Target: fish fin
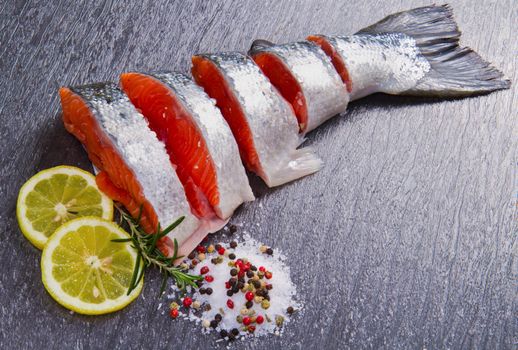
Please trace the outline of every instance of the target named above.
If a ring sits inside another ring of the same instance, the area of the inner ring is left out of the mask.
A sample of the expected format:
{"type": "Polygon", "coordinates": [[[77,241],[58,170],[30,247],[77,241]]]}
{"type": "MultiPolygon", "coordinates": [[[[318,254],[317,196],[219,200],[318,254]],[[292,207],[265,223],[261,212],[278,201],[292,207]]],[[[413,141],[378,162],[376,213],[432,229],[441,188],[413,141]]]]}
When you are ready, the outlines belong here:
{"type": "Polygon", "coordinates": [[[323,165],[323,161],[316,155],[311,147],[303,147],[305,148],[296,149],[291,153],[289,159],[282,168],[277,169],[274,174],[269,174],[267,184],[269,187],[273,187],[281,185],[314,173],[320,170],[323,165]]]}
{"type": "Polygon", "coordinates": [[[260,52],[260,51],[275,45],[275,44],[267,40],[261,39],[258,39],[254,40],[248,52],[248,55],[253,55],[256,53],[260,52]]]}
{"type": "Polygon", "coordinates": [[[506,89],[510,87],[510,80],[504,78],[502,73],[480,57],[477,53],[467,47],[460,47],[459,40],[461,34],[453,17],[452,11],[449,5],[421,7],[391,15],[376,23],[359,31],[357,34],[403,33],[414,39],[422,55],[427,59],[431,66],[430,70],[418,83],[415,87],[402,93],[404,95],[458,97],[476,94],[488,93],[495,90],[506,89]]]}

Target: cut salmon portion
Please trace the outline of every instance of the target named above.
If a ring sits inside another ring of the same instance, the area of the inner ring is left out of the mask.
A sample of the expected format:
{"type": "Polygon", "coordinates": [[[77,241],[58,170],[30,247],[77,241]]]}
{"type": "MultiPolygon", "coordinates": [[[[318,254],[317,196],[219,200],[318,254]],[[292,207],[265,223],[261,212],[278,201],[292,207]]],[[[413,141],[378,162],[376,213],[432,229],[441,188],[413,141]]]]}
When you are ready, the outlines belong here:
{"type": "Polygon", "coordinates": [[[133,217],[137,217],[142,205],[142,211],[140,224],[147,233],[154,233],[158,224],[158,218],[153,208],[144,196],[140,185],[131,171],[122,159],[107,136],[101,130],[86,102],[78,95],[74,93],[68,88],[63,87],[59,90],[61,101],[65,128],[82,142],[86,149],[90,159],[95,166],[101,170],[97,177],[97,183],[100,189],[111,198],[122,203],[133,217]]]}
{"type": "Polygon", "coordinates": [[[281,94],[292,106],[298,121],[300,130],[302,132],[306,131],[307,125],[308,113],[306,101],[301,87],[295,76],[291,72],[289,68],[285,65],[279,57],[274,54],[267,52],[262,52],[251,56],[256,63],[268,78],[274,86],[278,89],[281,94]]]}
{"type": "Polygon", "coordinates": [[[250,171],[260,174],[262,171],[261,164],[254,143],[254,139],[252,133],[237,97],[227,83],[225,78],[221,72],[213,62],[201,56],[193,56],[192,61],[192,74],[196,82],[205,89],[208,95],[216,100],[216,104],[220,109],[230,127],[238,145],[242,160],[250,171]]]}
{"type": "Polygon", "coordinates": [[[217,187],[216,170],[206,144],[199,129],[189,113],[165,85],[151,76],[138,73],[123,73],[121,77],[121,83],[124,90],[132,102],[148,120],[150,128],[155,131],[158,137],[165,145],[172,163],[176,166],[176,171],[180,180],[184,186],[188,200],[195,214],[199,217],[210,217],[213,213],[212,207],[219,204],[219,192],[217,187]]]}
{"type": "Polygon", "coordinates": [[[340,54],[336,50],[331,44],[324,36],[316,35],[307,36],[307,40],[311,41],[318,45],[328,56],[330,58],[333,65],[343,81],[347,88],[347,90],[350,94],[352,91],[352,82],[348,71],[344,61],[340,54]]]}

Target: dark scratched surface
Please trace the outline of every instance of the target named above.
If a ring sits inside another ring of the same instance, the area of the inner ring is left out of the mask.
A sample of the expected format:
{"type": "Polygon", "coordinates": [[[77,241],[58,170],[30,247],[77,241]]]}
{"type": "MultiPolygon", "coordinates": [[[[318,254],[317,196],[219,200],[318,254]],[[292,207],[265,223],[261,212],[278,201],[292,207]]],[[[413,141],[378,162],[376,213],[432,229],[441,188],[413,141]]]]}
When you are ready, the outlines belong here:
{"type": "MultiPolygon", "coordinates": [[[[481,97],[450,101],[403,98],[375,95],[351,104],[348,112],[309,134],[308,142],[326,162],[320,173],[270,191],[254,179],[257,201],[241,208],[233,219],[259,240],[285,252],[306,311],[294,319],[281,338],[273,336],[234,344],[235,348],[266,349],[350,349],[369,348],[404,349],[517,349],[518,259],[516,208],[518,156],[518,91],[515,83],[511,89],[481,97]]],[[[391,13],[430,3],[419,1],[115,1],[23,1],[3,0],[0,4],[0,230],[0,349],[68,348],[197,349],[222,346],[215,335],[202,335],[198,326],[186,321],[171,321],[155,296],[160,284],[157,273],[147,273],[143,296],[122,311],[98,318],[71,314],[53,301],[45,291],[40,278],[40,252],[23,238],[15,221],[15,203],[19,186],[38,170],[65,163],[91,170],[85,151],[62,127],[57,89],[62,85],[117,79],[119,72],[130,70],[189,70],[190,55],[201,51],[246,50],[254,38],[282,41],[298,40],[312,33],[349,34],[391,13]]],[[[458,1],[450,1],[464,35],[462,40],[506,73],[513,82],[518,81],[516,26],[518,22],[518,7],[514,1],[458,1]]],[[[229,239],[221,233],[216,239],[229,239]]]]}

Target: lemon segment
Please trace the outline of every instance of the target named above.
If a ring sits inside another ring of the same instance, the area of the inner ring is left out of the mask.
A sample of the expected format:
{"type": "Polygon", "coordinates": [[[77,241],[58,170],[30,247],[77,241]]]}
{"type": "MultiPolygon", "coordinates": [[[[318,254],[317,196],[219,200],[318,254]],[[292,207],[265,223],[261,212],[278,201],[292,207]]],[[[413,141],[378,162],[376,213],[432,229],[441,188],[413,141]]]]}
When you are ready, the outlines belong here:
{"type": "Polygon", "coordinates": [[[95,315],[109,313],[119,310],[127,305],[139,295],[142,289],[143,281],[128,295],[127,294],[137,257],[137,253],[129,243],[112,242],[113,239],[129,238],[128,234],[115,224],[96,217],[84,217],[69,221],[58,228],[48,241],[43,250],[41,261],[42,278],[45,288],[56,301],[63,306],[73,311],[83,314],[95,315]]]}
{"type": "Polygon", "coordinates": [[[113,217],[113,201],[102,193],[97,186],[93,175],[79,168],[68,166],[59,166],[39,172],[27,181],[20,189],[17,204],[17,217],[20,228],[25,237],[38,248],[42,249],[49,238],[59,226],[68,221],[79,217],[90,216],[96,216],[111,221],[113,217]]]}

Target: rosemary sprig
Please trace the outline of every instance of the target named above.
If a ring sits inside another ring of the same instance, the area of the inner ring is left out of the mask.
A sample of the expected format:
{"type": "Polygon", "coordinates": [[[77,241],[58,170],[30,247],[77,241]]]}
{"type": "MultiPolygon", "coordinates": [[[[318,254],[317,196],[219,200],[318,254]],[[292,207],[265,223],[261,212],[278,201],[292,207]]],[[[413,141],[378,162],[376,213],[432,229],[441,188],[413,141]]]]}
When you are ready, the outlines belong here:
{"type": "Polygon", "coordinates": [[[183,216],[178,219],[162,231],[159,224],[155,234],[147,234],[139,225],[142,212],[141,206],[138,217],[134,218],[121,208],[117,206],[121,218],[121,222],[127,226],[131,238],[123,239],[114,239],[113,242],[131,242],[133,247],[137,252],[137,259],[127,294],[129,295],[137,286],[142,279],[146,267],[154,266],[159,269],[163,277],[160,292],[161,296],[165,290],[168,279],[172,278],[180,289],[184,289],[188,285],[197,287],[196,281],[202,280],[202,276],[188,274],[185,269],[175,266],[174,262],[184,256],[178,256],[178,243],[176,239],[174,241],[174,252],[172,257],[167,257],[158,249],[156,245],[159,239],[165,236],[177,227],[184,220],[183,216]]]}

